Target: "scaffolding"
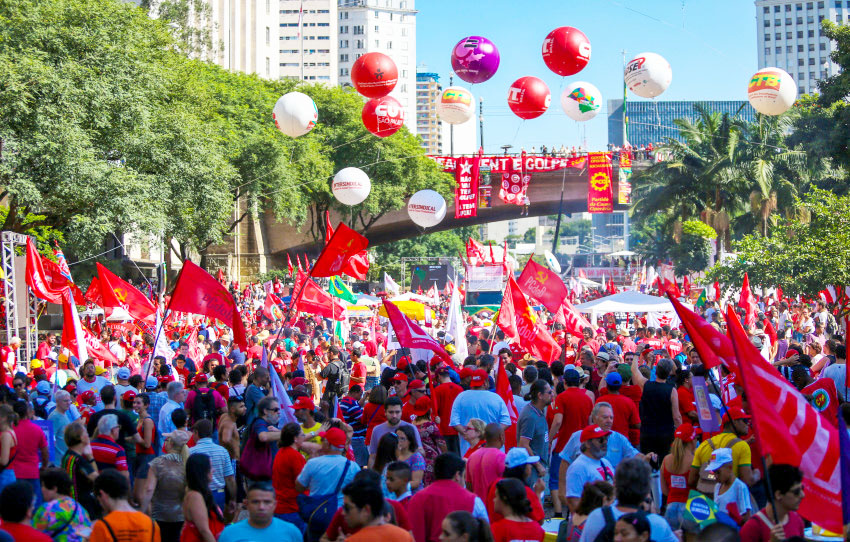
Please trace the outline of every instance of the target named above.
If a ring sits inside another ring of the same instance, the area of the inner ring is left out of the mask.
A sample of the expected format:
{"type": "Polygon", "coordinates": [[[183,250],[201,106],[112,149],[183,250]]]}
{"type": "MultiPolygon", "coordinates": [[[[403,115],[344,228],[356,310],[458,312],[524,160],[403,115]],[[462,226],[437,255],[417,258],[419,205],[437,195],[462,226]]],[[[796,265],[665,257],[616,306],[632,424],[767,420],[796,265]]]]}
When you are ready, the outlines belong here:
{"type": "Polygon", "coordinates": [[[27,287],[25,291],[26,312],[24,326],[24,336],[20,337],[20,330],[18,296],[15,262],[16,256],[15,251],[16,247],[25,247],[27,242],[27,235],[9,231],[1,231],[0,236],[0,268],[2,275],[6,330],[5,343],[9,343],[13,337],[19,337],[21,340],[25,356],[22,363],[26,366],[36,353],[38,345],[38,300],[27,287]]]}

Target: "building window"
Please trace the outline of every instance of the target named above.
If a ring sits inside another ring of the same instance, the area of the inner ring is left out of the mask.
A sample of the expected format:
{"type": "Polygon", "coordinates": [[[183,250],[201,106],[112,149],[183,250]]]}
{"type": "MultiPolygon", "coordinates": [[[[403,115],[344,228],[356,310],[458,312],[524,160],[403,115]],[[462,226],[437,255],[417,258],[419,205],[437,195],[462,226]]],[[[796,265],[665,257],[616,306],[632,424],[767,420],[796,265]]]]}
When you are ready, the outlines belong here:
{"type": "Polygon", "coordinates": [[[787,25],[791,25],[792,23],[792,19],[790,18],[786,18],[785,20],[785,24],[787,25]]]}
{"type": "Polygon", "coordinates": [[[341,68],[340,71],[340,76],[348,76],[349,74],[349,69],[347,68],[341,68]]]}
{"type": "Polygon", "coordinates": [[[266,26],[265,31],[266,45],[270,45],[270,28],[266,26]]]}
{"type": "Polygon", "coordinates": [[[774,26],[781,26],[781,19],[778,18],[774,20],[774,26]]]}
{"type": "Polygon", "coordinates": [[[330,36],[318,36],[317,39],[320,40],[329,40],[330,38],[330,36]]]}
{"type": "Polygon", "coordinates": [[[798,59],[798,66],[805,66],[804,59],[798,59]]]}
{"type": "Polygon", "coordinates": [[[376,10],[372,13],[374,14],[374,18],[379,18],[379,12],[380,11],[376,10]]]}
{"type": "Polygon", "coordinates": [[[356,48],[359,49],[363,49],[364,47],[364,41],[360,39],[359,38],[356,42],[356,48]]]}
{"type": "Polygon", "coordinates": [[[387,49],[392,49],[392,41],[388,41],[387,44],[387,49]]]}
{"type": "Polygon", "coordinates": [[[802,82],[804,79],[805,78],[803,73],[798,73],[798,79],[796,79],[800,82],[802,82]]]}
{"type": "Polygon", "coordinates": [[[374,40],[374,46],[375,48],[379,48],[380,46],[380,40],[374,40]]]}
{"type": "Polygon", "coordinates": [[[780,47],[775,47],[775,54],[780,55],[782,51],[782,48],[780,47]]]}
{"type": "Polygon", "coordinates": [[[774,38],[778,41],[782,39],[782,33],[780,32],[776,32],[774,38]]]}
{"type": "Polygon", "coordinates": [[[796,7],[797,11],[801,11],[803,8],[802,2],[795,5],[797,6],[796,7]]]}
{"type": "Polygon", "coordinates": [[[775,5],[774,8],[774,12],[776,13],[780,12],[781,8],[781,6],[779,5],[775,5]]]}
{"type": "Polygon", "coordinates": [[[764,38],[766,42],[767,41],[771,41],[771,37],[770,34],[765,34],[764,38]]]}
{"type": "Polygon", "coordinates": [[[330,25],[330,23],[317,23],[316,26],[321,27],[329,27],[330,25]]]}
{"type": "Polygon", "coordinates": [[[818,8],[820,9],[824,8],[824,1],[819,1],[818,4],[818,8]]]}
{"type": "Polygon", "coordinates": [[[803,24],[803,20],[802,16],[798,16],[796,22],[797,24],[801,25],[803,24]]]}
{"type": "Polygon", "coordinates": [[[815,58],[809,58],[808,61],[808,65],[815,65],[815,58]]]}
{"type": "Polygon", "coordinates": [[[808,9],[813,9],[813,2],[807,2],[806,7],[808,9]]]}
{"type": "Polygon", "coordinates": [[[771,26],[770,21],[769,19],[765,19],[764,22],[764,27],[769,27],[771,26]]]}
{"type": "Polygon", "coordinates": [[[822,70],[821,73],[821,78],[824,79],[828,77],[828,71],[826,70],[822,70]]]}
{"type": "Polygon", "coordinates": [[[339,34],[344,34],[348,33],[348,27],[346,26],[340,26],[339,34]]]}
{"type": "Polygon", "coordinates": [[[340,48],[348,48],[349,45],[348,40],[340,40],[340,48]]]}
{"type": "Polygon", "coordinates": [[[406,78],[408,75],[408,71],[406,70],[402,70],[402,78],[406,78]]]}
{"type": "Polygon", "coordinates": [[[403,28],[405,27],[401,28],[401,35],[402,37],[406,37],[407,35],[407,28],[403,28]]]}
{"type": "Polygon", "coordinates": [[[808,46],[808,51],[812,52],[816,49],[815,48],[813,43],[809,43],[808,46]]]}
{"type": "Polygon", "coordinates": [[[786,46],[786,53],[792,53],[793,51],[793,47],[791,46],[786,46]]]}
{"type": "Polygon", "coordinates": [[[770,10],[769,11],[769,7],[765,6],[763,9],[763,13],[765,14],[769,14],[770,10]]]}
{"type": "Polygon", "coordinates": [[[361,25],[357,25],[353,26],[353,34],[357,35],[361,35],[364,33],[363,26],[361,25]]]}
{"type": "Polygon", "coordinates": [[[810,15],[808,16],[807,17],[807,23],[809,24],[813,24],[814,22],[814,16],[810,15]]]}
{"type": "Polygon", "coordinates": [[[374,26],[374,30],[376,33],[380,33],[379,26],[377,25],[374,26]]]}
{"type": "Polygon", "coordinates": [[[789,4],[785,6],[785,10],[786,12],[790,12],[791,10],[791,5],[789,4]]]}
{"type": "Polygon", "coordinates": [[[270,59],[271,58],[267,57],[265,59],[265,67],[266,77],[270,77],[270,59]]]}
{"type": "Polygon", "coordinates": [[[799,52],[803,52],[804,50],[804,46],[802,45],[798,45],[797,47],[797,51],[799,52]]]}
{"type": "Polygon", "coordinates": [[[349,57],[348,54],[340,54],[340,62],[348,62],[349,57]]]}
{"type": "Polygon", "coordinates": [[[814,32],[813,30],[809,30],[807,34],[809,38],[813,38],[814,36],[814,32]]]}
{"type": "Polygon", "coordinates": [[[821,51],[825,51],[826,49],[826,44],[824,43],[820,43],[819,46],[819,50],[821,51]]]}

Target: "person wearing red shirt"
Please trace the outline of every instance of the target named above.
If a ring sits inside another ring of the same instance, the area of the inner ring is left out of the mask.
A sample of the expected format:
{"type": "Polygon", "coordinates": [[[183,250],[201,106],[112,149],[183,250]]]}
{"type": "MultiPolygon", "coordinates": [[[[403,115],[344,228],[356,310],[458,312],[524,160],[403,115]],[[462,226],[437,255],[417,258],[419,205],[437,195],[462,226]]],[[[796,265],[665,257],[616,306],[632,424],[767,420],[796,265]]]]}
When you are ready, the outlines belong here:
{"type": "Polygon", "coordinates": [[[526,487],[520,480],[513,478],[507,478],[495,483],[494,511],[504,517],[498,520],[491,520],[491,528],[494,542],[512,542],[520,540],[527,542],[537,541],[543,542],[545,533],[541,525],[528,517],[532,506],[526,494],[526,487]]]}
{"type": "Polygon", "coordinates": [[[599,397],[595,402],[606,402],[611,404],[614,414],[614,422],[611,429],[627,437],[634,447],[639,446],[640,438],[640,418],[637,406],[631,399],[620,394],[620,389],[622,385],[622,376],[617,372],[611,372],[606,377],[606,381],[608,394],[599,397]]]}
{"type": "Polygon", "coordinates": [[[360,349],[356,342],[355,345],[351,352],[351,357],[352,365],[350,375],[350,386],[359,385],[365,389],[367,370],[366,364],[360,360],[362,353],[361,347],[360,349]]]}
{"type": "Polygon", "coordinates": [[[249,346],[246,352],[246,359],[262,360],[263,347],[258,336],[254,335],[251,338],[251,346],[249,346]]]}
{"type": "Polygon", "coordinates": [[[21,341],[19,337],[12,337],[10,340],[8,345],[3,347],[0,350],[0,364],[2,364],[2,370],[0,370],[2,374],[2,381],[0,385],[5,385],[7,379],[7,375],[10,377],[14,375],[17,369],[17,349],[20,347],[21,341]]]}
{"type": "Polygon", "coordinates": [[[599,351],[599,344],[594,338],[593,329],[589,327],[585,327],[582,331],[583,335],[582,339],[579,341],[578,348],[580,350],[586,346],[592,349],[594,354],[597,354],[599,351]]]}
{"type": "Polygon", "coordinates": [[[208,354],[202,359],[202,367],[206,366],[208,360],[214,360],[218,364],[226,367],[230,367],[230,359],[220,353],[221,348],[221,344],[219,341],[215,341],[212,347],[212,351],[208,354]]]}
{"type": "Polygon", "coordinates": [[[667,346],[666,348],[671,358],[674,358],[683,351],[683,346],[679,338],[679,331],[675,329],[671,331],[671,339],[667,341],[667,346]]]}
{"type": "MultiPolygon", "coordinates": [[[[33,542],[51,542],[52,538],[30,526],[33,514],[35,501],[32,486],[27,482],[20,480],[6,486],[0,494],[0,517],[2,521],[0,533],[4,532],[11,536],[11,540],[33,542]]],[[[0,540],[10,540],[5,538],[0,534],[0,540]]]]}
{"type": "Polygon", "coordinates": [[[288,423],[282,429],[279,443],[280,447],[274,458],[272,474],[272,482],[275,492],[275,516],[296,526],[303,532],[306,526],[299,513],[299,507],[297,501],[298,492],[295,488],[295,482],[304,467],[306,460],[299,449],[305,438],[300,425],[296,423],[288,423]]]}
{"type": "Polygon", "coordinates": [[[55,333],[47,333],[44,339],[44,341],[39,344],[36,355],[36,359],[43,360],[48,360],[51,352],[56,342],[55,333]]]}
{"type": "Polygon", "coordinates": [[[689,421],[695,425],[699,423],[698,415],[696,411],[695,400],[692,390],[692,376],[689,370],[682,369],[677,375],[677,379],[679,383],[677,390],[679,408],[683,421],[689,421]]]}
{"type": "Polygon", "coordinates": [[[371,357],[376,357],[378,353],[377,341],[370,339],[370,330],[363,330],[361,336],[362,337],[361,341],[364,347],[366,354],[371,357]]]}
{"type": "Polygon", "coordinates": [[[451,413],[452,407],[456,398],[463,390],[461,386],[456,384],[451,381],[449,367],[443,366],[436,369],[436,374],[439,381],[439,385],[435,387],[433,392],[434,420],[439,426],[440,432],[445,439],[449,450],[455,453],[459,453],[460,448],[459,443],[459,438],[457,432],[450,424],[451,413]]]}
{"type": "Polygon", "coordinates": [[[802,474],[796,466],[783,464],[773,464],[768,469],[768,477],[774,496],[772,503],[768,505],[757,513],[745,523],[740,532],[740,542],[770,542],[774,540],[785,540],[794,537],[803,537],[804,529],[804,523],[797,511],[804,496],[802,481],[802,474]],[[775,522],[778,517],[778,523],[775,522]]]}
{"type": "Polygon", "coordinates": [[[416,418],[414,407],[417,400],[425,395],[425,383],[421,380],[417,379],[410,382],[407,386],[408,391],[407,400],[403,403],[402,419],[411,424],[416,418]]]}

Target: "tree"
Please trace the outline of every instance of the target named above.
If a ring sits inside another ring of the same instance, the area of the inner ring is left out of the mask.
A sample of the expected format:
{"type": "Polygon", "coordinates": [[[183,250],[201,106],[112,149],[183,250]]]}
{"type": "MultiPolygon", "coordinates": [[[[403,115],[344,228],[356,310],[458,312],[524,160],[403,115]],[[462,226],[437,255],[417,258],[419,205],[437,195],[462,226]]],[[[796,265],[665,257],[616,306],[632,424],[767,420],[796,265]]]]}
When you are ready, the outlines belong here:
{"type": "Polygon", "coordinates": [[[657,214],[643,220],[635,222],[630,232],[630,243],[634,250],[652,265],[661,262],[665,262],[671,259],[670,249],[675,243],[672,231],[672,223],[663,215],[657,214]]]}
{"type": "Polygon", "coordinates": [[[369,275],[370,280],[382,280],[384,271],[388,273],[399,282],[401,275],[401,257],[455,257],[461,254],[465,255],[465,245],[469,238],[478,238],[477,227],[469,226],[446,231],[431,233],[411,239],[405,239],[378,246],[371,250],[372,258],[369,275]]]}
{"type": "Polygon", "coordinates": [[[711,249],[710,240],[717,238],[717,233],[709,226],[697,220],[689,220],[682,223],[682,233],[679,242],[673,244],[670,250],[674,263],[676,274],[680,276],[704,271],[708,266],[711,255],[711,249]]]}

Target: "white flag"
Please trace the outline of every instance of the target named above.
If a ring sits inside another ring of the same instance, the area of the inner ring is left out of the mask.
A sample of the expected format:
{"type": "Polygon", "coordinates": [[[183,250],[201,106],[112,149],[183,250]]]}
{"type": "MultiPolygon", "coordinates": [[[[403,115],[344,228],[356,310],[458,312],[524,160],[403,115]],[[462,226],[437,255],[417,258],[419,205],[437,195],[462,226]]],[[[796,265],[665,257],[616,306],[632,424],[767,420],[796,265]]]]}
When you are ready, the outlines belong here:
{"type": "Polygon", "coordinates": [[[385,291],[390,293],[396,296],[400,294],[400,290],[399,286],[392,278],[392,277],[385,272],[384,275],[384,287],[385,291]]]}
{"type": "Polygon", "coordinates": [[[465,359],[468,355],[468,348],[465,331],[465,323],[460,304],[460,298],[458,290],[455,286],[452,290],[450,304],[447,316],[446,328],[446,332],[453,336],[455,348],[455,353],[465,359]]]}

